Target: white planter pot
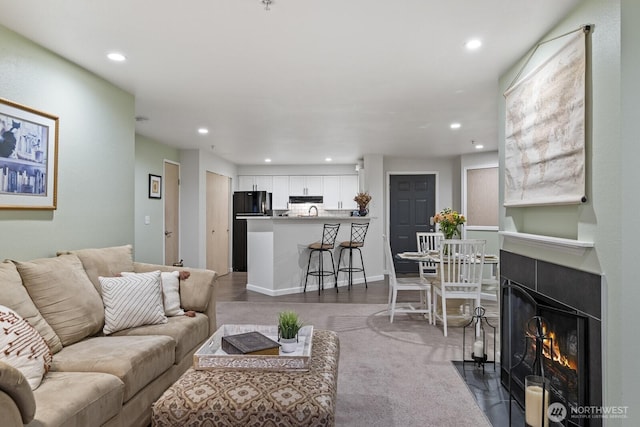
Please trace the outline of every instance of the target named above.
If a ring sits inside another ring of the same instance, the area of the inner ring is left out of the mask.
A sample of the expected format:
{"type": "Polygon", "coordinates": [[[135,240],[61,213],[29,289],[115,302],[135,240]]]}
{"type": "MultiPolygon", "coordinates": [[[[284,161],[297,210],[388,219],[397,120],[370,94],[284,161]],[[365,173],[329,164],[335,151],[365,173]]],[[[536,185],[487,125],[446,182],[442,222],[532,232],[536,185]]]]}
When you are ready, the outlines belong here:
{"type": "Polygon", "coordinates": [[[284,353],[290,353],[295,351],[298,345],[297,338],[293,338],[287,339],[281,338],[280,341],[281,347],[281,351],[284,353]]]}

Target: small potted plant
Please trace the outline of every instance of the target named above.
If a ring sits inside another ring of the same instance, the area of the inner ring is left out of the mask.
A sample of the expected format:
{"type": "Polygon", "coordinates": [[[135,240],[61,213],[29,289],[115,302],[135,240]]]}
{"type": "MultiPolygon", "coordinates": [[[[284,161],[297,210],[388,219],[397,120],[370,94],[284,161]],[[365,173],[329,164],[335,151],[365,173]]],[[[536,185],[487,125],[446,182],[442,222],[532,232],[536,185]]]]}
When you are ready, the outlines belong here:
{"type": "Polygon", "coordinates": [[[281,344],[282,353],[287,353],[294,352],[297,346],[298,338],[298,332],[303,325],[299,318],[298,314],[293,311],[284,311],[279,313],[278,330],[278,340],[281,344]]]}

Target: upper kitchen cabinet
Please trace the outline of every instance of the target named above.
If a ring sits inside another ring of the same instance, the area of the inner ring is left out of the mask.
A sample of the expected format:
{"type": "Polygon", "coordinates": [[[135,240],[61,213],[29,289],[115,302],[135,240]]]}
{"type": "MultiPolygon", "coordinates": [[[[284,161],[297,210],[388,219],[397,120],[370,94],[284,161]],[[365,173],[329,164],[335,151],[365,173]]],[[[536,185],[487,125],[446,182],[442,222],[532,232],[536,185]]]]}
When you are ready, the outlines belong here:
{"type": "Polygon", "coordinates": [[[262,191],[273,192],[273,177],[271,176],[257,175],[259,176],[240,175],[238,183],[238,191],[262,191]]]}
{"type": "Polygon", "coordinates": [[[358,191],[358,175],[344,175],[342,176],[327,176],[323,177],[323,207],[326,209],[347,209],[352,210],[357,209],[357,203],[353,200],[358,191]]]}
{"type": "Polygon", "coordinates": [[[281,210],[288,209],[289,195],[289,176],[273,176],[272,209],[281,210]]]}
{"type": "Polygon", "coordinates": [[[323,176],[289,176],[289,194],[293,196],[323,196],[323,176]]]}

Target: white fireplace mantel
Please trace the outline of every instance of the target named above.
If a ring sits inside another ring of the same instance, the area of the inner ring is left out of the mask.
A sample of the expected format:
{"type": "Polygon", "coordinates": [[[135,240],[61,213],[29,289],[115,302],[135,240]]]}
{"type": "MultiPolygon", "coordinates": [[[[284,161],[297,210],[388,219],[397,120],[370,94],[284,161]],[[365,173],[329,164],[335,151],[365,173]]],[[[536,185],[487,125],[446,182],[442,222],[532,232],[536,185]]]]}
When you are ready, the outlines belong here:
{"type": "Polygon", "coordinates": [[[499,231],[499,235],[505,237],[503,238],[516,241],[519,243],[565,252],[569,252],[575,255],[583,255],[586,250],[594,247],[594,243],[585,241],[531,234],[507,231],[499,231]]]}

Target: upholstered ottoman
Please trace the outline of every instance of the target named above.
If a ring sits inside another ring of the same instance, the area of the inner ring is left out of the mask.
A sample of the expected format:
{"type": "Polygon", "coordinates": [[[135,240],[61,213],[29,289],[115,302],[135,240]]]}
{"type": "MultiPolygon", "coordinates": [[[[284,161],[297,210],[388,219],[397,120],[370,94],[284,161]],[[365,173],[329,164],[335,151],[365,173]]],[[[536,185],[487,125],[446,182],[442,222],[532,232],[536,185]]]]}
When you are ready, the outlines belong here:
{"type": "Polygon", "coordinates": [[[260,370],[234,370],[230,369],[200,370],[190,369],[152,405],[152,425],[157,427],[168,426],[284,426],[334,426],[339,354],[339,341],[336,332],[315,329],[310,362],[308,371],[275,372],[260,370]]]}

